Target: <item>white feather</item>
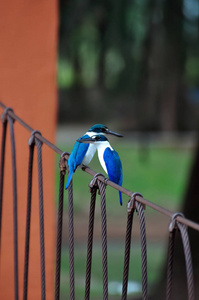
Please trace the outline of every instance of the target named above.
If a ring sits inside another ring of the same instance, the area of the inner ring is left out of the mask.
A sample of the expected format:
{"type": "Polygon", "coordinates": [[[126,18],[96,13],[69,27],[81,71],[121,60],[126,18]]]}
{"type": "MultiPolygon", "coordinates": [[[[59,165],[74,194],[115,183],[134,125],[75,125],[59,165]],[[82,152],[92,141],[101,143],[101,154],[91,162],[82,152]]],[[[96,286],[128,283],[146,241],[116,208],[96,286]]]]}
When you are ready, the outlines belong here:
{"type": "Polygon", "coordinates": [[[98,157],[102,167],[103,167],[104,171],[108,174],[106,166],[104,159],[104,150],[105,152],[106,148],[110,148],[112,150],[114,149],[111,147],[109,142],[108,141],[104,141],[102,142],[96,142],[95,145],[98,151],[98,157]]]}
{"type": "Polygon", "coordinates": [[[88,165],[92,159],[96,151],[96,147],[92,144],[89,144],[88,150],[87,151],[82,162],[83,164],[88,165]]]}

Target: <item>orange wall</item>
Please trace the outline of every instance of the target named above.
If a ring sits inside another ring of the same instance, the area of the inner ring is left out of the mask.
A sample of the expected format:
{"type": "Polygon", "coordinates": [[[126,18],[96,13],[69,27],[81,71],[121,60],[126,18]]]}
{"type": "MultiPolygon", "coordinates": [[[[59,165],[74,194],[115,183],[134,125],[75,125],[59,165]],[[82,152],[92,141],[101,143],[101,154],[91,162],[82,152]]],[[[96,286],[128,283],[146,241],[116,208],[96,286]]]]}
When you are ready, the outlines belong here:
{"type": "MultiPolygon", "coordinates": [[[[40,130],[43,136],[53,143],[55,142],[56,116],[57,112],[56,69],[57,36],[58,22],[58,5],[56,0],[46,1],[8,0],[1,2],[0,19],[0,100],[7,106],[12,107],[16,114],[34,129],[40,130]]],[[[10,137],[7,133],[5,168],[5,175],[2,229],[2,243],[0,269],[0,299],[14,299],[13,234],[13,210],[12,187],[12,172],[10,142],[10,137]]],[[[43,144],[43,165],[44,204],[45,238],[46,272],[46,299],[53,299],[54,272],[55,215],[54,206],[55,198],[54,187],[55,153],[43,144]]],[[[28,160],[28,139],[31,134],[15,121],[17,172],[18,210],[18,236],[19,268],[19,299],[22,299],[24,256],[25,230],[27,186],[28,160]]],[[[35,162],[33,171],[33,190],[31,227],[30,258],[29,292],[28,299],[40,299],[40,259],[39,236],[39,214],[38,209],[39,205],[37,171],[37,165],[35,162]]],[[[35,161],[37,160],[35,148],[35,161]]]]}

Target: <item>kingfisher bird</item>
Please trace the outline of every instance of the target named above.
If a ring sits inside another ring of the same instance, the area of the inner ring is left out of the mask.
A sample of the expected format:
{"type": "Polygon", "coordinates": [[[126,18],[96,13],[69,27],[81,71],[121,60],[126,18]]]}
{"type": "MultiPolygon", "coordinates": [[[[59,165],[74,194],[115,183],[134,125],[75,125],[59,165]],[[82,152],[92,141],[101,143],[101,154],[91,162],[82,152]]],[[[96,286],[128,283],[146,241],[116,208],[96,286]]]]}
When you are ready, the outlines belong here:
{"type": "MultiPolygon", "coordinates": [[[[80,138],[77,141],[81,143],[89,143],[94,144],[98,152],[98,157],[102,167],[104,170],[108,175],[110,180],[119,185],[122,186],[123,177],[122,170],[122,164],[120,158],[118,154],[111,146],[108,140],[104,135],[98,134],[99,135],[94,135],[90,137],[86,137],[80,138]]],[[[121,206],[122,204],[122,194],[119,190],[119,196],[121,206]]]]}
{"type": "MultiPolygon", "coordinates": [[[[73,174],[76,170],[81,164],[88,165],[92,159],[96,151],[96,148],[94,144],[87,143],[87,144],[82,143],[77,140],[75,144],[69,157],[68,162],[69,173],[67,182],[65,188],[66,189],[68,188],[72,178],[73,174]]],[[[106,134],[110,134],[114,135],[118,137],[122,137],[122,135],[113,131],[109,130],[107,126],[100,124],[94,124],[82,137],[78,138],[82,140],[92,137],[92,136],[97,134],[101,134],[102,136],[106,134]]]]}

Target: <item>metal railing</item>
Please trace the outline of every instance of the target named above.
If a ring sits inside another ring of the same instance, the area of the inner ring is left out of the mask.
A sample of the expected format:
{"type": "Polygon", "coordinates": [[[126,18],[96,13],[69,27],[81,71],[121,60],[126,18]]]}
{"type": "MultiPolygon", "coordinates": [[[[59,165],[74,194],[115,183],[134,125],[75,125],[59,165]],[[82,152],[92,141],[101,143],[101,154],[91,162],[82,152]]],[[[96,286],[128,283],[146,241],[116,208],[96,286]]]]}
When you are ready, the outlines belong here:
{"type": "MultiPolygon", "coordinates": [[[[93,241],[95,214],[96,195],[98,189],[101,200],[102,267],[103,277],[103,299],[108,300],[108,273],[107,250],[107,227],[106,204],[106,186],[108,185],[130,197],[130,199],[127,205],[128,212],[126,232],[123,274],[122,300],[127,299],[127,292],[131,246],[131,240],[134,212],[137,211],[140,222],[141,251],[142,265],[142,299],[148,299],[147,262],[147,254],[146,231],[144,207],[148,206],[172,219],[169,228],[169,239],[166,300],[170,300],[172,293],[172,282],[175,232],[178,229],[181,235],[184,251],[186,267],[188,298],[190,300],[194,300],[193,272],[189,238],[187,230],[187,226],[199,231],[199,224],[187,219],[180,213],[173,214],[172,212],[147,200],[139,193],[134,193],[112,182],[106,178],[100,173],[96,173],[88,167],[81,168],[93,177],[89,185],[91,194],[87,249],[87,257],[85,277],[85,300],[90,300],[91,273],[93,246],[93,241]]],[[[29,141],[28,191],[27,196],[26,231],[25,247],[24,268],[23,299],[27,300],[29,261],[29,249],[30,231],[31,209],[32,174],[33,164],[33,156],[35,145],[37,149],[38,171],[39,199],[40,233],[41,280],[41,299],[46,300],[45,259],[44,215],[43,206],[43,184],[42,161],[42,144],[44,143],[54,151],[60,155],[60,177],[58,215],[57,224],[56,257],[55,282],[55,291],[54,300],[60,299],[60,280],[62,237],[63,209],[64,181],[67,168],[67,161],[70,154],[62,151],[43,137],[39,131],[35,130],[28,125],[15,114],[12,109],[6,107],[0,102],[0,107],[4,110],[2,114],[2,140],[1,144],[0,181],[0,247],[1,245],[1,225],[3,201],[4,166],[5,154],[5,146],[7,127],[7,123],[9,123],[12,153],[13,185],[13,204],[14,260],[15,300],[18,300],[19,296],[18,269],[18,256],[17,201],[16,164],[14,126],[14,120],[19,123],[31,133],[29,141]]],[[[68,191],[69,244],[70,296],[71,300],[75,299],[74,247],[73,192],[73,185],[71,180],[68,191]]]]}

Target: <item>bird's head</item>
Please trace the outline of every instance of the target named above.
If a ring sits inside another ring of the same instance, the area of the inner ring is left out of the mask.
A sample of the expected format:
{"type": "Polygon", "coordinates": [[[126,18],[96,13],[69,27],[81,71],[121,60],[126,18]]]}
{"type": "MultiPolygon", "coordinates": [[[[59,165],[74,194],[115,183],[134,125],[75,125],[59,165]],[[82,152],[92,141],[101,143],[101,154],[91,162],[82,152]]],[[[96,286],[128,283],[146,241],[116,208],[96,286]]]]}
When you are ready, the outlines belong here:
{"type": "Polygon", "coordinates": [[[82,138],[77,139],[78,142],[83,143],[91,143],[104,142],[109,140],[103,135],[101,134],[97,134],[99,135],[94,135],[90,137],[86,136],[80,137],[82,138]]]}
{"type": "Polygon", "coordinates": [[[114,135],[118,137],[124,137],[121,134],[114,132],[110,130],[109,129],[108,127],[102,124],[96,124],[92,126],[88,131],[89,132],[93,132],[93,134],[100,134],[104,135],[106,134],[110,134],[114,135]]]}

